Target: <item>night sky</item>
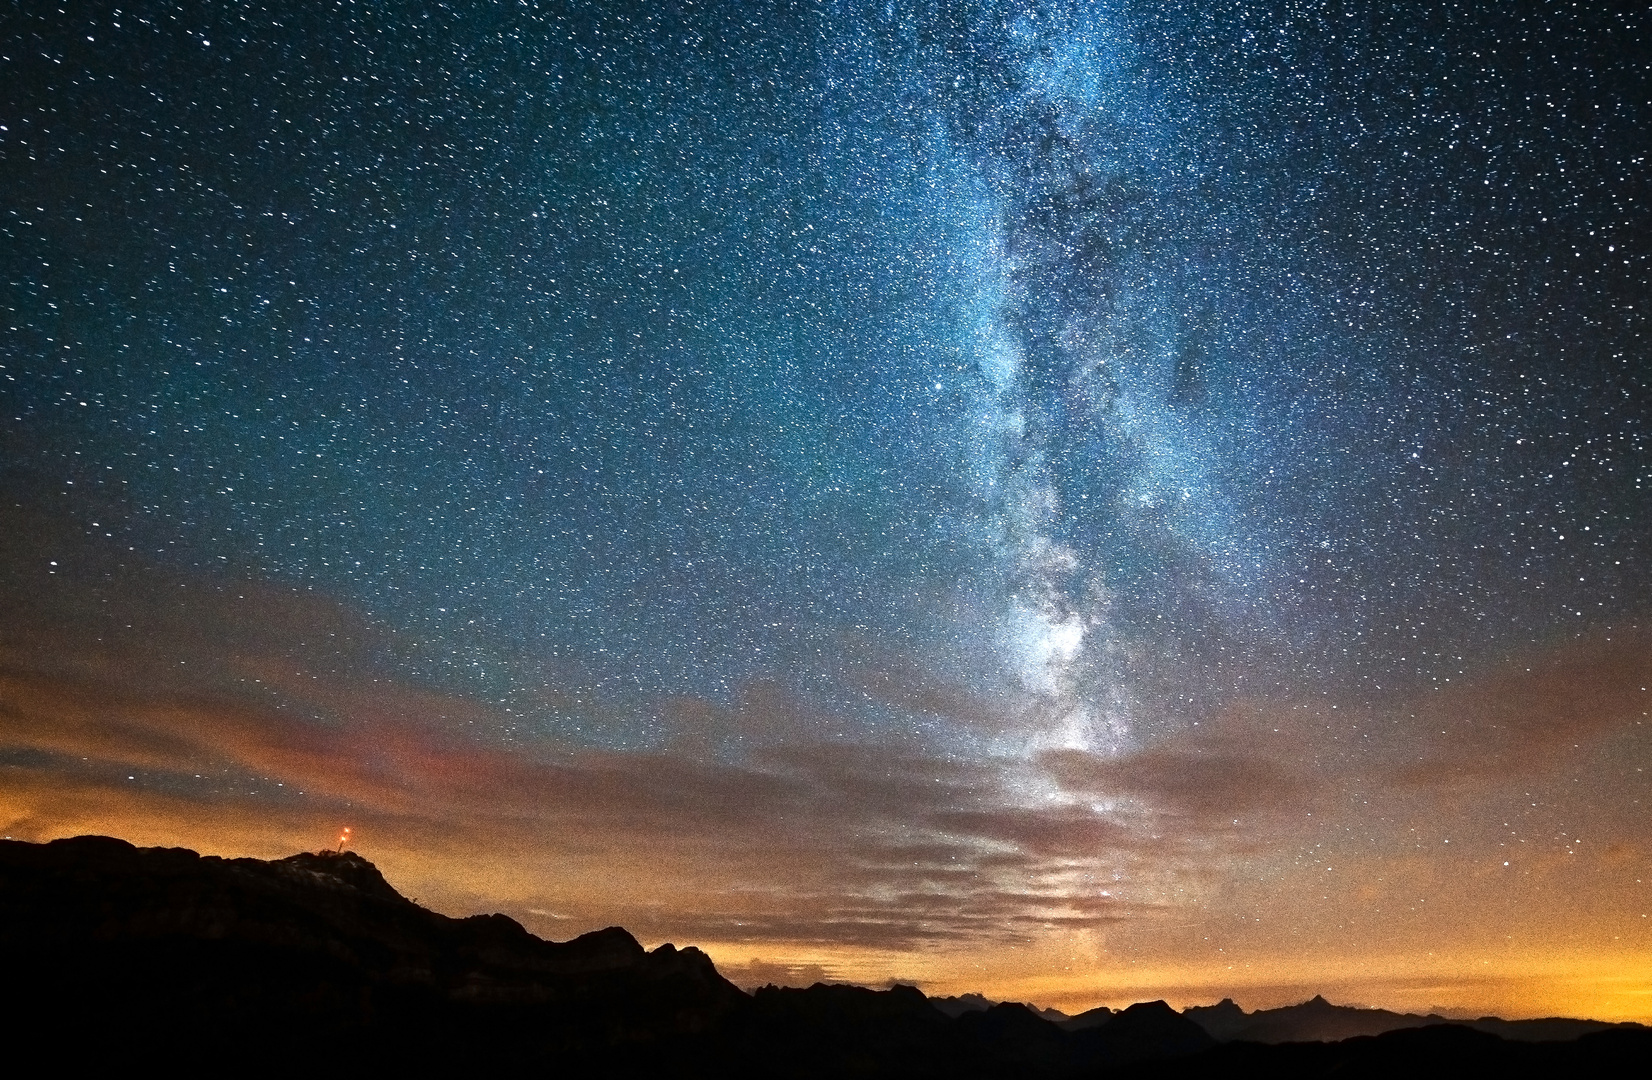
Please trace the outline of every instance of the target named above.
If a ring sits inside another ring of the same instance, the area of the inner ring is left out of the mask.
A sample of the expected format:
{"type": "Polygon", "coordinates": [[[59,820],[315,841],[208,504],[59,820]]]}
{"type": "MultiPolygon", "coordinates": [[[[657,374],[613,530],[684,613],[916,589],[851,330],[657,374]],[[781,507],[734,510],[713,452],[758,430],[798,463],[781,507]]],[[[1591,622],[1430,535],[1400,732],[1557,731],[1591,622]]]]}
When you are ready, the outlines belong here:
{"type": "Polygon", "coordinates": [[[342,827],[402,891],[449,913],[502,910],[555,939],[618,922],[651,943],[701,944],[740,983],[897,980],[1075,1009],[1148,997],[1272,1006],[1313,994],[1394,1007],[1652,1019],[1652,25],[1640,5],[1323,3],[514,3],[10,5],[0,32],[0,833],[32,840],[92,831],[222,853],[276,856],[331,844],[342,827]]]}

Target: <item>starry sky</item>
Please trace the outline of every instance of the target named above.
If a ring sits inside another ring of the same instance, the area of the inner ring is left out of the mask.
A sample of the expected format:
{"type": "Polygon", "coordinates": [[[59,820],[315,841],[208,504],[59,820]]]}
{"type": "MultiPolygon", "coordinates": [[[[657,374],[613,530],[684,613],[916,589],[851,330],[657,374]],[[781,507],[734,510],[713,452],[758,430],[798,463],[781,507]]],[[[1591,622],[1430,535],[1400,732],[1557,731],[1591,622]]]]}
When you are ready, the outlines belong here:
{"type": "Polygon", "coordinates": [[[1652,28],[1639,5],[1313,2],[841,2],[97,3],[11,7],[0,28],[0,826],[21,839],[99,832],[229,854],[277,856],[331,844],[343,826],[402,891],[449,913],[503,910],[554,939],[619,922],[648,942],[698,943],[741,983],[897,980],[1075,1009],[1153,997],[1273,1006],[1313,994],[1392,1007],[1652,1019],[1652,327],[1652,28]]]}

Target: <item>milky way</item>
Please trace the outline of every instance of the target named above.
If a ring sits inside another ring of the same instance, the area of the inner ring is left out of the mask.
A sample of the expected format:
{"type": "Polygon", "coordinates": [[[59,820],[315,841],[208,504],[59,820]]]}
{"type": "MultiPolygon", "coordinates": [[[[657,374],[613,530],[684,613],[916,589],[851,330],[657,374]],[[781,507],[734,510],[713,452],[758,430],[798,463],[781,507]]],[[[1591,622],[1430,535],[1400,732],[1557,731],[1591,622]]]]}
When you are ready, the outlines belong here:
{"type": "MultiPolygon", "coordinates": [[[[1285,923],[1330,949],[1329,915],[1241,915],[1225,879],[1277,896],[1294,872],[1352,844],[1375,882],[1416,831],[1405,786],[1489,861],[1515,804],[1555,806],[1527,831],[1556,851],[1610,818],[1628,846],[1590,887],[1648,951],[1642,690],[1649,600],[1649,54],[1644,13],[1559,5],[819,4],[132,5],[14,13],[0,32],[3,491],[8,506],[6,667],[18,716],[89,716],[73,740],[39,718],[6,729],[10,832],[44,836],[109,798],[111,831],[173,798],[222,806],[324,781],[249,735],[214,735],[175,755],[103,735],[97,707],[42,703],[113,686],[260,715],[276,743],[358,730],[384,693],[385,731],[446,731],[421,762],[446,784],[464,747],[528,790],[502,817],[602,815],[611,790],[670,785],[643,762],[697,769],[680,800],[616,811],[578,850],[626,852],[676,810],[810,788],[831,811],[833,881],[791,889],[773,863],[808,832],[763,831],[792,811],[713,812],[706,843],[748,852],[696,861],[702,886],[771,897],[654,925],[818,961],[796,942],[910,949],[931,939],[1039,941],[1198,906],[1275,928],[1252,956],[1278,955],[1285,923]],[[556,782],[509,777],[556,760],[609,762],[556,782]],[[1568,747],[1602,755],[1562,777],[1541,771],[1568,747]],[[823,780],[872,770],[889,791],[823,780]],[[88,791],[73,813],[39,792],[88,791]]],[[[291,822],[328,821],[443,801],[407,765],[407,806],[345,782],[291,822]]],[[[547,871],[527,886],[454,886],[454,907],[501,896],[541,915],[597,887],[547,871]]],[[[377,733],[322,756],[389,762],[397,739],[377,733]]],[[[1093,965],[1129,952],[1123,928],[1084,946],[1093,965]]],[[[637,868],[625,895],[671,890],[637,868]]]]}

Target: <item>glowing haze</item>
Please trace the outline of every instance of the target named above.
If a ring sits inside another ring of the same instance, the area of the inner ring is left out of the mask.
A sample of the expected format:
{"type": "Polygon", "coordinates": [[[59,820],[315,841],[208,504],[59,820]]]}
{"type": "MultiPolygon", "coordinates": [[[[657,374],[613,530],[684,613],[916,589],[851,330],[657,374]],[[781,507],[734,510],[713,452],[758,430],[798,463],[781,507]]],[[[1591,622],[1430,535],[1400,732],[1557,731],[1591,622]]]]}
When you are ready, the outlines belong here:
{"type": "Polygon", "coordinates": [[[1652,611],[1647,25],[1599,6],[1260,3],[860,3],[337,5],[143,3],[14,14],[1,31],[0,812],[5,835],[36,840],[91,831],[227,854],[278,856],[349,840],[407,894],[450,914],[500,909],[554,939],[620,923],[645,940],[700,944],[740,983],[892,980],[1075,1009],[1152,997],[1274,1006],[1314,994],[1397,1008],[1652,1019],[1652,611]]]}

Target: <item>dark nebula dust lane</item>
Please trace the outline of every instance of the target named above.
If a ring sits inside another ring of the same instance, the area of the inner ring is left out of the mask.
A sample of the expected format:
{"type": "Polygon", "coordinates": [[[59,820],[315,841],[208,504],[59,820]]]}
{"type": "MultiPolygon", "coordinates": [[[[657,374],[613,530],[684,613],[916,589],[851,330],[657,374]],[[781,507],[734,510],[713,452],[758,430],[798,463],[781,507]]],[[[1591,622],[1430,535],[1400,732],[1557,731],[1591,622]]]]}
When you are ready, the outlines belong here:
{"type": "Polygon", "coordinates": [[[1645,13],[1627,6],[1262,3],[858,3],[333,5],[97,3],[0,19],[0,603],[0,819],[19,838],[89,831],[278,856],[352,825],[398,886],[458,911],[504,908],[553,937],[623,921],[645,938],[693,940],[757,978],[792,971],[1069,1002],[1251,990],[1250,1008],[1335,984],[1383,1004],[1646,1016],[1652,933],[1648,631],[1652,54],[1645,13]]]}

